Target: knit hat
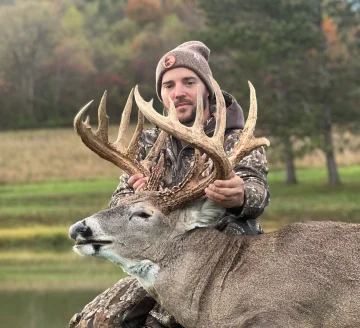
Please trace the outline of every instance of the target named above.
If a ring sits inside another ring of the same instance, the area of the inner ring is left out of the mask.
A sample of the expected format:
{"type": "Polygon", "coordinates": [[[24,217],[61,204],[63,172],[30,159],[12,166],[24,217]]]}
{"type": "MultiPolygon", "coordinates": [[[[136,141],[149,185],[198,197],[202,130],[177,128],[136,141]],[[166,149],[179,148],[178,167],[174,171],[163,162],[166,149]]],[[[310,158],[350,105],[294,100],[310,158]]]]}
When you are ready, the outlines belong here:
{"type": "Polygon", "coordinates": [[[162,101],[161,94],[162,78],[166,71],[179,67],[183,67],[191,70],[197,74],[206,86],[209,93],[209,99],[211,100],[214,95],[214,91],[208,75],[212,75],[212,73],[208,63],[210,54],[210,50],[206,45],[199,41],[190,41],[182,44],[164,55],[159,62],[156,69],[156,91],[160,101],[162,101]]]}

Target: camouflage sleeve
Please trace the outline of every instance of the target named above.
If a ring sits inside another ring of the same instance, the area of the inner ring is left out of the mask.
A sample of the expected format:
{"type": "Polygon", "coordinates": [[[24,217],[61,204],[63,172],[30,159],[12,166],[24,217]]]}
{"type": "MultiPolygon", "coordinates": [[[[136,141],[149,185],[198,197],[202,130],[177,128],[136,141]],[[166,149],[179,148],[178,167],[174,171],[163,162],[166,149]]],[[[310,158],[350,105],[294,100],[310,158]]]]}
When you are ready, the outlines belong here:
{"type": "Polygon", "coordinates": [[[245,196],[244,203],[240,211],[233,213],[242,219],[254,219],[261,215],[269,202],[270,198],[269,188],[267,182],[267,175],[268,171],[266,155],[263,147],[262,147],[253,151],[243,159],[240,162],[234,169],[235,173],[244,180],[244,192],[245,196]]]}
{"type": "Polygon", "coordinates": [[[110,208],[117,206],[119,198],[125,197],[134,193],[134,191],[132,187],[127,182],[130,176],[126,173],[125,172],[120,176],[119,181],[120,181],[110,200],[110,202],[108,206],[110,208]]]}
{"type": "MultiPolygon", "coordinates": [[[[260,148],[253,150],[248,156],[244,157],[234,169],[235,173],[244,180],[244,189],[245,197],[243,207],[228,209],[229,213],[241,219],[254,219],[261,215],[268,204],[270,200],[270,195],[267,180],[268,167],[266,155],[264,147],[260,147],[260,148]]],[[[226,138],[225,147],[226,152],[228,153],[232,150],[233,146],[241,134],[233,133],[226,138]]]]}
{"type": "MultiPolygon", "coordinates": [[[[150,129],[144,131],[141,136],[138,147],[137,155],[137,159],[139,162],[144,159],[155,141],[159,133],[157,129],[150,129]]],[[[120,180],[118,185],[112,196],[108,207],[111,208],[117,205],[119,200],[124,197],[128,196],[134,193],[133,188],[128,184],[128,180],[130,176],[124,172],[119,179],[120,180]]]]}

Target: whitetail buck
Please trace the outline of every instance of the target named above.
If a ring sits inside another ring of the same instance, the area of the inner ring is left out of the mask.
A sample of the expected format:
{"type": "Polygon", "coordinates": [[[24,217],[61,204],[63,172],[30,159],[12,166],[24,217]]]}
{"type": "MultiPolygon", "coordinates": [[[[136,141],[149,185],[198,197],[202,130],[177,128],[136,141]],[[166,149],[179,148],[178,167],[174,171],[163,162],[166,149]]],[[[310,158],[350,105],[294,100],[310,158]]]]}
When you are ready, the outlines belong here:
{"type": "MultiPolygon", "coordinates": [[[[225,106],[219,87],[213,81],[217,100],[217,123],[215,135],[211,138],[206,137],[202,130],[202,103],[199,96],[196,121],[191,129],[178,123],[174,106],[166,118],[156,113],[150,103],[146,103],[135,89],[135,99],[140,109],[147,118],[168,133],[201,150],[204,154],[197,151],[195,163],[181,185],[169,190],[157,191],[162,168],[162,159],[151,173],[147,190],[122,199],[117,207],[103,211],[76,223],[70,229],[70,237],[76,240],[75,251],[83,255],[90,255],[105,258],[120,266],[129,274],[135,276],[149,293],[186,328],[214,328],[255,327],[260,328],[321,327],[325,328],[360,327],[360,225],[330,222],[310,222],[293,224],[274,232],[261,235],[233,237],[224,234],[213,228],[224,209],[203,198],[205,187],[216,179],[221,179],[227,176],[237,162],[255,148],[268,143],[267,139],[254,139],[253,134],[257,113],[255,91],[250,84],[251,94],[250,112],[242,137],[228,158],[222,149],[225,123],[225,106]],[[207,161],[207,156],[214,162],[214,170],[210,176],[203,178],[201,174],[207,161]]],[[[161,139],[144,163],[136,163],[133,150],[137,143],[143,119],[140,114],[139,127],[127,150],[122,144],[124,132],[131,108],[131,100],[127,104],[120,128],[119,139],[113,144],[108,143],[105,104],[104,98],[99,108],[99,130],[94,135],[82,118],[88,105],[79,113],[75,121],[78,133],[89,147],[131,174],[138,172],[149,174],[151,160],[161,147],[161,139]]]]}

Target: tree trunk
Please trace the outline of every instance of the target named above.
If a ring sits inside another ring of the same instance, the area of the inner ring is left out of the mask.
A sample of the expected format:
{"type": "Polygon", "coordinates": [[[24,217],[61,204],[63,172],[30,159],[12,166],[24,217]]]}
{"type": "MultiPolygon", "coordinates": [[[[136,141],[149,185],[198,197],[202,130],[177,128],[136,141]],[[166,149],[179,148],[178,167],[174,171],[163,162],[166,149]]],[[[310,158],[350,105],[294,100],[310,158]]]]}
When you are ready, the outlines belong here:
{"type": "Polygon", "coordinates": [[[60,60],[59,60],[56,62],[55,81],[54,100],[53,101],[54,107],[56,111],[56,114],[58,114],[58,109],[61,97],[61,95],[63,87],[63,77],[62,70],[60,62],[60,60]]]}
{"type": "Polygon", "coordinates": [[[144,324],[149,311],[153,308],[155,302],[140,285],[136,278],[130,277],[121,280],[117,283],[98,296],[84,308],[81,312],[74,315],[70,321],[69,328],[92,328],[94,327],[109,328],[123,327],[132,328],[142,327],[144,324]],[[125,321],[124,317],[128,318],[125,321]]]}
{"type": "MultiPolygon", "coordinates": [[[[286,184],[296,184],[297,182],[294,161],[294,155],[291,141],[290,136],[286,131],[282,136],[282,140],[284,144],[284,155],[283,153],[284,158],[286,173],[286,184]]],[[[283,118],[283,123],[285,126],[289,126],[289,108],[286,97],[287,95],[284,87],[277,86],[279,87],[275,91],[277,98],[279,102],[282,106],[283,118]]]]}
{"type": "Polygon", "coordinates": [[[284,140],[284,157],[286,172],[286,183],[289,184],[296,184],[297,182],[295,167],[294,162],[294,156],[291,142],[289,138],[290,137],[285,137],[284,140]]]}
{"type": "Polygon", "coordinates": [[[32,74],[32,73],[27,72],[23,72],[20,76],[21,80],[20,81],[20,87],[21,85],[20,92],[21,92],[20,97],[21,97],[24,108],[24,113],[26,113],[26,115],[27,119],[31,120],[35,120],[34,109],[34,80],[32,74]]]}
{"type": "Polygon", "coordinates": [[[29,114],[31,115],[31,118],[35,120],[35,115],[34,111],[35,105],[34,100],[35,102],[35,86],[34,69],[32,68],[31,67],[28,78],[27,93],[27,98],[29,114]]]}
{"type": "Polygon", "coordinates": [[[331,112],[330,107],[326,106],[324,108],[324,141],[325,145],[324,150],[326,156],[326,160],[328,172],[328,183],[331,185],[337,185],[341,183],[337,168],[334,151],[334,147],[332,135],[332,129],[331,112]]]}

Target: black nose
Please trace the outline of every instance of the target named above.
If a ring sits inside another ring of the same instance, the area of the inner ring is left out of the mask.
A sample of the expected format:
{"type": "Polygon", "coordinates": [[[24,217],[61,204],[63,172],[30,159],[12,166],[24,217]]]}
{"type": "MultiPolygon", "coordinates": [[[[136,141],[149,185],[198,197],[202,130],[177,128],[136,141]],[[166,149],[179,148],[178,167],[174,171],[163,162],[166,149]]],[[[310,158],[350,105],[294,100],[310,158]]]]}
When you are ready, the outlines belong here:
{"type": "Polygon", "coordinates": [[[75,240],[79,236],[86,238],[92,236],[92,232],[90,228],[87,226],[86,225],[85,220],[81,221],[80,221],[71,226],[69,230],[69,237],[75,240]]]}

